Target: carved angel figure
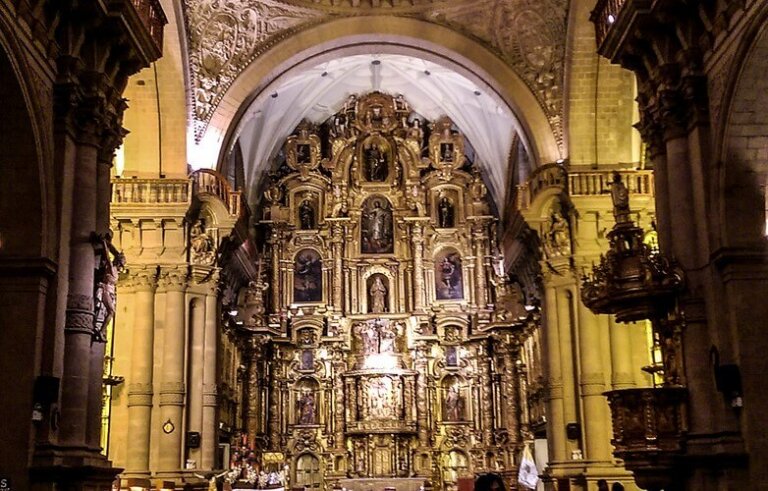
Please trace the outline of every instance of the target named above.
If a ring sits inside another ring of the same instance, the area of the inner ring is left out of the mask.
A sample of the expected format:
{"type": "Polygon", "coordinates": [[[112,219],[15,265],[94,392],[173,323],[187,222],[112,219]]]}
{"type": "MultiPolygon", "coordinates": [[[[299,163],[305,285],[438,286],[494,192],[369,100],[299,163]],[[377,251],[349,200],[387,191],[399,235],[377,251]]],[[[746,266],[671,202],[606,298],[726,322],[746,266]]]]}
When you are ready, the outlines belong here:
{"type": "Polygon", "coordinates": [[[202,219],[198,219],[193,225],[190,231],[191,263],[199,265],[212,265],[215,259],[215,248],[213,239],[204,228],[202,219]]]}
{"type": "Polygon", "coordinates": [[[617,224],[630,222],[629,193],[627,188],[621,179],[621,175],[615,171],[613,173],[613,179],[610,185],[611,189],[611,196],[613,204],[613,212],[617,224]]]}

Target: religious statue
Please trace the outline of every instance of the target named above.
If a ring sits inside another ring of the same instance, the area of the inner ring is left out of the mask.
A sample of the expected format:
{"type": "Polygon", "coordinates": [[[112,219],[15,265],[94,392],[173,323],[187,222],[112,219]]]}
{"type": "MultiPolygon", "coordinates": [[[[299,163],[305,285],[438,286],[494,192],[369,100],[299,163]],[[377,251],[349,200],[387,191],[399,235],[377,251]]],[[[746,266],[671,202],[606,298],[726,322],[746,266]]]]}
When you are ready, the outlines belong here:
{"type": "Polygon", "coordinates": [[[626,223],[630,223],[629,193],[627,187],[622,181],[621,176],[619,172],[613,171],[613,179],[610,185],[611,189],[610,191],[613,204],[613,213],[617,224],[626,223]]]}
{"type": "Polygon", "coordinates": [[[369,312],[376,313],[387,312],[387,289],[382,280],[380,275],[376,275],[369,291],[369,296],[370,300],[369,307],[369,312]]]}
{"type": "Polygon", "coordinates": [[[377,144],[373,144],[368,148],[366,148],[364,153],[365,157],[365,167],[367,180],[371,182],[382,182],[386,180],[388,173],[387,161],[384,153],[377,144]]]}
{"type": "Polygon", "coordinates": [[[440,259],[436,260],[435,268],[436,272],[435,281],[436,285],[437,299],[441,300],[448,299],[458,299],[463,298],[461,259],[457,253],[447,253],[440,259]]]}
{"type": "Polygon", "coordinates": [[[357,328],[358,333],[362,342],[363,352],[366,355],[379,353],[379,333],[377,327],[368,323],[364,323],[357,328]]]}
{"type": "Polygon", "coordinates": [[[212,265],[215,260],[215,247],[213,239],[204,228],[202,219],[197,219],[190,229],[190,244],[191,248],[190,255],[190,260],[193,264],[200,265],[212,265]]]}
{"type": "Polygon", "coordinates": [[[300,228],[303,230],[310,230],[315,228],[315,211],[310,198],[306,197],[302,202],[299,208],[299,214],[300,228]]]}
{"type": "Polygon", "coordinates": [[[316,415],[315,406],[315,397],[313,391],[304,391],[298,401],[298,424],[303,425],[310,425],[315,424],[316,415]]]}
{"type": "Polygon", "coordinates": [[[440,197],[438,208],[438,223],[440,228],[450,228],[454,227],[454,207],[451,199],[444,195],[440,197]]]}
{"type": "Polygon", "coordinates": [[[392,227],[392,214],[390,209],[382,206],[383,197],[366,201],[363,207],[361,228],[362,230],[362,253],[389,253],[393,252],[394,246],[392,227]]]}
{"type": "Polygon", "coordinates": [[[296,153],[297,163],[302,164],[306,164],[311,163],[311,153],[309,144],[296,144],[296,153]]]}
{"type": "Polygon", "coordinates": [[[101,253],[100,266],[97,272],[95,294],[94,292],[95,313],[93,337],[98,342],[106,342],[106,330],[113,317],[116,310],[116,285],[118,278],[118,272],[125,267],[125,256],[115,248],[111,241],[112,235],[110,231],[105,235],[96,237],[101,243],[100,255],[101,253]],[[114,256],[114,260],[110,259],[110,251],[114,256]]]}
{"type": "Polygon", "coordinates": [[[442,162],[453,162],[453,143],[440,143],[440,158],[442,162]]]}
{"type": "Polygon", "coordinates": [[[447,421],[461,421],[464,419],[463,414],[463,399],[460,393],[458,382],[450,386],[447,392],[445,400],[445,416],[447,421]]]}
{"type": "Polygon", "coordinates": [[[553,210],[550,216],[549,225],[549,229],[545,235],[545,243],[547,251],[550,256],[566,256],[571,254],[569,225],[561,212],[553,210]]]}
{"type": "Polygon", "coordinates": [[[393,325],[388,325],[384,326],[377,324],[379,328],[380,340],[380,344],[379,349],[380,353],[391,353],[395,352],[397,333],[397,328],[393,325]]]}

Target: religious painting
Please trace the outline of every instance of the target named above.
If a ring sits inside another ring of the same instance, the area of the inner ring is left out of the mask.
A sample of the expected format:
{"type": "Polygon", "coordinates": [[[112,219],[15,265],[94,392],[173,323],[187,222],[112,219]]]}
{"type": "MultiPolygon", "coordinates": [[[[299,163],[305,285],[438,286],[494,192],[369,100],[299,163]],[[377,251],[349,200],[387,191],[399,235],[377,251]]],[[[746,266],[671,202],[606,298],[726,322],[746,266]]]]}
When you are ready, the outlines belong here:
{"type": "Polygon", "coordinates": [[[297,418],[297,424],[302,425],[312,425],[316,424],[316,403],[314,390],[309,389],[303,389],[298,395],[296,412],[297,418]]]}
{"type": "Polygon", "coordinates": [[[300,362],[300,370],[314,370],[314,350],[310,349],[305,349],[301,351],[300,362]]]}
{"type": "Polygon", "coordinates": [[[463,283],[462,262],[461,257],[458,252],[451,250],[443,250],[435,259],[435,282],[436,298],[439,300],[452,300],[463,299],[463,283]]]}
{"type": "Polygon", "coordinates": [[[305,143],[300,143],[296,145],[296,159],[298,164],[311,164],[311,148],[309,144],[305,143]]]}
{"type": "Polygon", "coordinates": [[[446,366],[451,367],[458,367],[458,350],[456,346],[448,346],[445,350],[445,356],[446,366]]]}
{"type": "Polygon", "coordinates": [[[364,172],[365,179],[369,182],[386,182],[389,172],[389,165],[386,150],[376,140],[365,144],[363,148],[364,172]]]}
{"type": "Polygon", "coordinates": [[[465,421],[465,402],[461,387],[461,381],[458,377],[450,376],[444,378],[442,383],[444,403],[443,406],[443,419],[446,421],[465,421]]]}
{"type": "Polygon", "coordinates": [[[370,276],[367,281],[367,304],[369,313],[381,313],[389,311],[389,279],[383,274],[378,273],[370,276]]]}
{"type": "Polygon", "coordinates": [[[301,251],[296,255],[294,267],[294,302],[299,303],[314,302],[318,302],[322,301],[322,261],[318,252],[311,249],[306,249],[301,251]]]}
{"type": "Polygon", "coordinates": [[[390,203],[385,197],[374,196],[367,199],[363,204],[361,218],[361,252],[365,254],[369,254],[394,253],[393,215],[390,203]]]}

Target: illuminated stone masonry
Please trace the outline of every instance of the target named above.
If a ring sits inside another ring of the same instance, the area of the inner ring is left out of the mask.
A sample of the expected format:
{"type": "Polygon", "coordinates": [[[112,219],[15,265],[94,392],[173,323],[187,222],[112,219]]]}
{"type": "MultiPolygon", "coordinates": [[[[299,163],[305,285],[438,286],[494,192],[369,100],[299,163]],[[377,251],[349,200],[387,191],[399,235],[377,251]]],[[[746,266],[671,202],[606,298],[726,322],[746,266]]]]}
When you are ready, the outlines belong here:
{"type": "Polygon", "coordinates": [[[252,285],[238,316],[241,326],[260,336],[250,359],[248,441],[257,452],[283,452],[292,470],[292,485],[309,487],[337,483],[351,488],[367,479],[387,479],[405,488],[428,479],[435,485],[457,484],[458,479],[487,471],[501,472],[513,481],[516,474],[514,458],[523,441],[519,428],[519,378],[515,373],[519,334],[527,322],[534,322],[522,306],[522,296],[499,274],[495,230],[485,185],[467,156],[464,138],[447,118],[428,123],[412,112],[405,99],[376,92],[352,98],[320,129],[302,122],[285,143],[267,187],[260,229],[265,239],[263,279],[252,285]]]}

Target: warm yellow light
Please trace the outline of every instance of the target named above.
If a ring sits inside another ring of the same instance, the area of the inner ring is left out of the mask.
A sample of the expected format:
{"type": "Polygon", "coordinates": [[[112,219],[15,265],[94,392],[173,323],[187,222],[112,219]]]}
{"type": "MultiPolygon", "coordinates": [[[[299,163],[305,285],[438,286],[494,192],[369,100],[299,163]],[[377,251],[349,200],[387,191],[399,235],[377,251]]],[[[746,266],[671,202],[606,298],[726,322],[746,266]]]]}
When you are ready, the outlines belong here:
{"type": "Polygon", "coordinates": [[[371,354],[366,356],[363,365],[364,368],[369,369],[393,369],[398,367],[398,360],[395,355],[383,353],[371,354]]]}

